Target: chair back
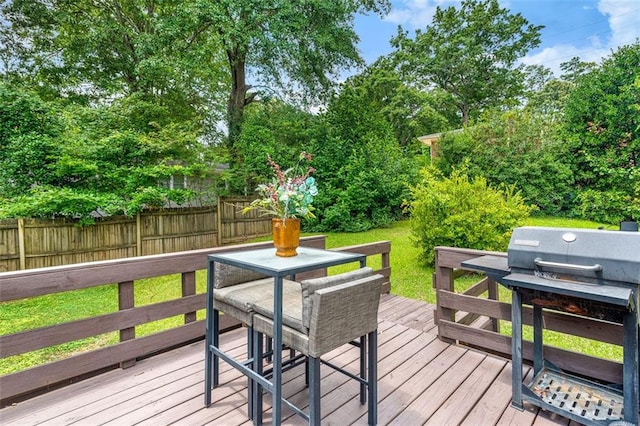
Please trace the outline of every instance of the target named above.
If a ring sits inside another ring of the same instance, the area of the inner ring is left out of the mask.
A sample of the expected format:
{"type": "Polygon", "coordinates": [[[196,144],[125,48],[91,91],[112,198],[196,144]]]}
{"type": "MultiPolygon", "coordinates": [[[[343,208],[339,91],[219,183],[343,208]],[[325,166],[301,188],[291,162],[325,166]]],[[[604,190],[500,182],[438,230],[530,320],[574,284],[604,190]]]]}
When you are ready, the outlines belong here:
{"type": "Polygon", "coordinates": [[[371,332],[377,329],[377,317],[381,288],[384,278],[380,273],[323,289],[316,290],[311,297],[312,306],[309,333],[309,351],[311,356],[318,357],[336,348],[371,332]]]}
{"type": "Polygon", "coordinates": [[[258,280],[267,277],[266,275],[242,268],[216,262],[214,266],[214,288],[218,289],[247,282],[258,280]]]}
{"type": "Polygon", "coordinates": [[[302,323],[308,330],[310,327],[311,315],[312,297],[315,291],[325,288],[331,287],[373,275],[373,269],[369,267],[364,267],[359,269],[329,276],[303,280],[300,283],[302,294],[302,323]]]}

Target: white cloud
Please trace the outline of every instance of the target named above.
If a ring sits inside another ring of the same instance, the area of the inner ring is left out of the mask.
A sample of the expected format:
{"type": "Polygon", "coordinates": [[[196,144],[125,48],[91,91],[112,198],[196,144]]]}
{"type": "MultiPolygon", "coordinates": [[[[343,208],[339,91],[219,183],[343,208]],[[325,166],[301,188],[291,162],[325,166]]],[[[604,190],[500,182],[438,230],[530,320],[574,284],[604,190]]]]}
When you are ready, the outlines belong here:
{"type": "Polygon", "coordinates": [[[560,75],[560,64],[569,60],[574,57],[579,57],[582,61],[589,62],[601,63],[602,59],[611,55],[611,53],[621,46],[634,43],[640,36],[640,2],[636,0],[600,0],[597,4],[597,9],[607,20],[611,35],[608,39],[603,39],[597,36],[593,36],[588,39],[590,43],[581,48],[566,44],[550,46],[534,54],[528,55],[521,61],[527,65],[536,64],[541,64],[551,69],[556,75],[560,75]]]}
{"type": "Polygon", "coordinates": [[[609,24],[612,34],[608,44],[612,48],[627,44],[633,43],[636,38],[640,37],[640,2],[637,0],[601,0],[598,4],[598,9],[603,15],[607,15],[609,24]]]}
{"type": "Polygon", "coordinates": [[[459,6],[461,0],[403,0],[400,2],[394,2],[393,9],[384,19],[385,21],[404,26],[408,29],[423,29],[432,23],[432,19],[437,7],[445,8],[451,6],[459,6]]]}
{"type": "Polygon", "coordinates": [[[584,48],[578,48],[572,45],[564,44],[546,48],[534,54],[530,54],[524,57],[521,62],[527,65],[532,65],[537,64],[542,65],[552,70],[556,76],[561,75],[560,64],[566,62],[575,57],[579,57],[581,61],[599,63],[604,56],[608,56],[611,52],[608,48],[596,48],[593,46],[588,46],[584,48]]]}

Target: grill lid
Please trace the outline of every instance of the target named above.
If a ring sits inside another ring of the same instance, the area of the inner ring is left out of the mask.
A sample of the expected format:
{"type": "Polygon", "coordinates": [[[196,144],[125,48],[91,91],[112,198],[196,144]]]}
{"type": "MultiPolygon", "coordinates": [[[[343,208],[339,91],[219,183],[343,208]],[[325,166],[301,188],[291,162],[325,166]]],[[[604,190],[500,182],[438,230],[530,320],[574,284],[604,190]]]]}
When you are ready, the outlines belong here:
{"type": "Polygon", "coordinates": [[[534,274],[545,277],[584,280],[596,282],[613,281],[624,283],[640,284],[640,232],[631,232],[583,229],[539,227],[522,227],[514,229],[508,249],[508,264],[512,272],[534,274]]]}

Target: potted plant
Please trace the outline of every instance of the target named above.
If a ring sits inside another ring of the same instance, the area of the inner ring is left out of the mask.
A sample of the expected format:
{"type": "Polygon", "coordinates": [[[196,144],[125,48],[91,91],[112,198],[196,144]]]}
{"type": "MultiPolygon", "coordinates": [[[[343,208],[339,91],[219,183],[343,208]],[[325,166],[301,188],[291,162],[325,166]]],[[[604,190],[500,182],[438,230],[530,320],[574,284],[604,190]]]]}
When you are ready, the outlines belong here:
{"type": "Polygon", "coordinates": [[[286,257],[296,256],[299,243],[300,227],[300,218],[314,218],[312,202],[318,192],[315,179],[310,175],[316,171],[306,163],[310,163],[313,155],[302,151],[295,166],[283,171],[277,163],[267,156],[268,163],[274,173],[274,179],[269,183],[258,185],[257,190],[259,197],[248,206],[243,209],[243,213],[256,209],[261,210],[263,215],[272,215],[273,238],[277,256],[286,257]]]}

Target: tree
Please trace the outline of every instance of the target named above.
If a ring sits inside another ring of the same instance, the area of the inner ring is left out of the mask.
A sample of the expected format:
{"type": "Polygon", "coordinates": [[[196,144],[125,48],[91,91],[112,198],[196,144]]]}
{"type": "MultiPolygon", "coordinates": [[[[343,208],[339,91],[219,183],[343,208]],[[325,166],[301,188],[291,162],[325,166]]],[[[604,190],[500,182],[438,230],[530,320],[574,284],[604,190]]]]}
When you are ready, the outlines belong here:
{"type": "Polygon", "coordinates": [[[210,112],[225,109],[232,163],[242,160],[234,145],[240,133],[245,107],[257,99],[259,92],[282,90],[292,93],[302,92],[311,100],[327,99],[340,70],[363,64],[356,47],[357,36],[353,28],[354,13],[373,11],[382,14],[389,9],[389,0],[349,0],[331,1],[319,0],[267,2],[263,0],[188,0],[181,2],[159,2],[155,0],[14,0],[2,7],[14,31],[27,41],[20,46],[29,48],[16,53],[16,57],[23,57],[23,71],[33,69],[61,92],[65,90],[84,95],[89,88],[102,96],[140,93],[163,100],[162,104],[173,106],[177,114],[210,112]],[[218,94],[225,94],[226,107],[217,108],[218,94]]]}
{"type": "Polygon", "coordinates": [[[417,137],[427,134],[434,133],[449,129],[456,125],[452,119],[455,115],[450,103],[443,101],[436,91],[424,92],[403,82],[396,71],[388,62],[387,58],[381,58],[362,73],[351,78],[349,83],[363,90],[366,100],[373,109],[378,109],[393,129],[394,134],[401,147],[406,148],[417,142],[417,137]]]}
{"type": "Polygon", "coordinates": [[[587,74],[596,68],[597,63],[591,62],[586,62],[582,61],[577,57],[573,57],[570,61],[564,62],[560,64],[560,68],[562,72],[561,79],[575,84],[579,78],[587,74]]]}
{"type": "Polygon", "coordinates": [[[603,62],[601,66],[577,78],[575,88],[568,97],[564,115],[564,131],[570,155],[567,160],[575,176],[576,184],[582,195],[578,202],[577,211],[587,214],[589,218],[614,222],[625,219],[640,219],[640,127],[638,119],[638,108],[640,104],[640,67],[640,40],[635,43],[621,47],[603,62]]]}
{"type": "Polygon", "coordinates": [[[394,55],[404,78],[427,90],[435,86],[449,93],[453,98],[462,118],[462,124],[466,125],[472,115],[476,115],[485,108],[503,106],[515,102],[523,93],[523,74],[520,68],[515,66],[516,61],[540,43],[540,26],[531,25],[521,14],[510,14],[508,10],[500,8],[497,0],[464,0],[459,10],[453,7],[436,9],[432,24],[423,31],[417,29],[413,40],[401,27],[391,42],[396,51],[394,55]]]}
{"type": "Polygon", "coordinates": [[[262,0],[209,0],[191,4],[192,8],[185,8],[182,13],[193,18],[194,26],[208,29],[217,40],[227,59],[230,88],[227,105],[228,145],[233,159],[238,159],[240,154],[234,145],[241,131],[245,107],[257,99],[260,86],[268,90],[301,91],[312,100],[327,98],[339,70],[362,64],[362,60],[356,48],[357,36],[353,28],[353,17],[356,12],[374,11],[380,13],[389,9],[389,0],[326,1],[321,0],[266,2],[262,0]]]}
{"type": "Polygon", "coordinates": [[[0,197],[5,199],[0,205],[0,217],[79,217],[87,219],[97,212],[116,214],[132,214],[146,207],[164,207],[169,201],[181,204],[196,195],[190,190],[168,188],[161,183],[176,174],[194,177],[207,177],[206,170],[211,168],[202,161],[201,145],[195,142],[194,130],[183,123],[172,123],[170,111],[155,104],[138,100],[133,96],[114,101],[110,106],[88,107],[73,105],[62,106],[43,101],[36,95],[0,82],[0,197]]]}
{"type": "Polygon", "coordinates": [[[384,225],[398,219],[402,214],[402,203],[409,196],[407,185],[412,182],[417,170],[412,156],[405,157],[393,134],[393,130],[380,110],[369,101],[367,93],[363,88],[347,82],[339,94],[332,98],[322,118],[324,122],[307,150],[314,155],[313,164],[319,192],[314,201],[317,218],[308,223],[312,229],[320,231],[330,230],[352,232],[357,232],[384,225]]]}
{"type": "Polygon", "coordinates": [[[486,178],[490,185],[497,187],[502,184],[513,185],[527,202],[535,205],[542,214],[553,215],[566,214],[570,208],[569,202],[575,195],[571,171],[565,162],[567,153],[557,135],[559,126],[551,115],[537,113],[528,109],[503,112],[485,112],[474,125],[465,127],[462,131],[446,133],[439,141],[436,165],[447,176],[457,167],[466,164],[466,171],[471,177],[480,176],[486,178]]]}
{"type": "Polygon", "coordinates": [[[563,112],[568,95],[575,87],[579,79],[586,74],[597,65],[591,62],[582,62],[576,56],[569,61],[561,63],[560,67],[562,71],[560,78],[554,78],[553,73],[549,69],[539,65],[527,66],[525,69],[527,73],[527,99],[526,108],[533,111],[550,116],[554,122],[561,117],[563,112]]]}
{"type": "Polygon", "coordinates": [[[10,196],[26,192],[35,184],[47,184],[53,177],[51,173],[51,167],[59,153],[59,148],[54,141],[61,131],[59,120],[51,105],[44,102],[36,95],[0,82],[0,196],[10,196]]]}
{"type": "Polygon", "coordinates": [[[308,151],[310,142],[317,133],[319,117],[294,106],[274,98],[251,104],[247,107],[241,133],[236,143],[237,149],[243,153],[243,162],[236,165],[234,172],[229,177],[231,181],[227,184],[233,193],[241,193],[252,194],[257,185],[271,180],[273,173],[267,162],[267,155],[283,165],[295,164],[301,151],[308,151]]]}
{"type": "Polygon", "coordinates": [[[210,45],[210,41],[192,28],[184,26],[178,18],[183,6],[182,2],[159,2],[155,0],[13,0],[2,4],[3,29],[17,36],[8,55],[18,62],[13,67],[13,71],[31,80],[31,86],[52,98],[62,96],[71,101],[89,102],[117,98],[134,94],[172,109],[174,120],[198,118],[203,112],[202,106],[214,97],[222,78],[220,71],[224,64],[219,50],[210,45]]]}

